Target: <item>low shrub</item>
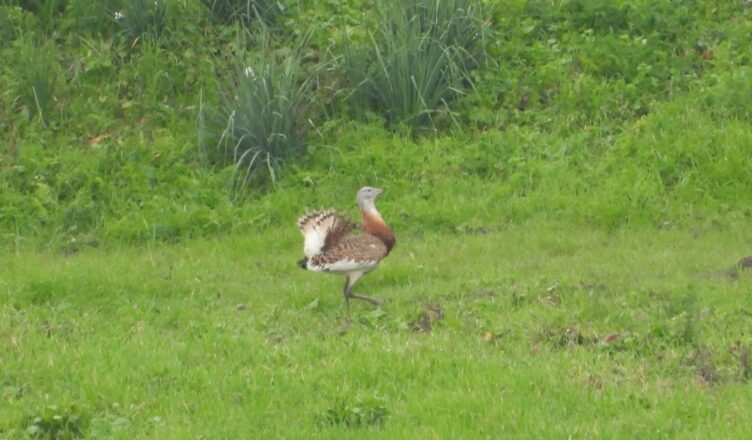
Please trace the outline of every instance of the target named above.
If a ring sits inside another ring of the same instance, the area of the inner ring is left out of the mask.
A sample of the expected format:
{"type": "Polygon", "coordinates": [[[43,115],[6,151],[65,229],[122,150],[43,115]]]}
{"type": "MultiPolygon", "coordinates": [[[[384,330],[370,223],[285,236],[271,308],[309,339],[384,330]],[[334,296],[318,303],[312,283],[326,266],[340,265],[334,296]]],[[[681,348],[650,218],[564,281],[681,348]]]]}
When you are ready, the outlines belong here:
{"type": "Polygon", "coordinates": [[[268,26],[273,24],[276,19],[286,11],[286,8],[282,2],[273,0],[200,0],[209,9],[216,20],[222,23],[228,23],[235,20],[239,20],[246,24],[258,19],[268,26]]]}
{"type": "Polygon", "coordinates": [[[123,3],[123,9],[115,12],[114,16],[125,36],[131,40],[135,40],[148,35],[155,37],[159,37],[165,29],[166,13],[166,0],[131,0],[123,3]]]}
{"type": "Polygon", "coordinates": [[[235,182],[239,187],[247,186],[262,170],[271,182],[275,181],[280,167],[286,160],[302,152],[305,141],[307,117],[314,101],[309,74],[301,64],[301,54],[298,50],[276,49],[272,48],[268,33],[260,37],[260,52],[252,59],[238,61],[238,66],[227,82],[222,93],[223,97],[220,107],[208,117],[206,125],[200,128],[207,133],[205,145],[212,149],[204,148],[205,158],[216,164],[232,163],[236,166],[235,182]]]}
{"type": "Polygon", "coordinates": [[[414,0],[406,1],[390,0],[373,4],[376,24],[370,29],[367,41],[359,43],[350,41],[346,43],[342,66],[348,78],[354,107],[361,116],[373,111],[382,115],[389,126],[405,125],[413,129],[434,126],[436,117],[449,112],[449,103],[462,93],[463,88],[471,84],[469,71],[478,64],[479,42],[485,29],[479,5],[469,0],[414,0]]]}

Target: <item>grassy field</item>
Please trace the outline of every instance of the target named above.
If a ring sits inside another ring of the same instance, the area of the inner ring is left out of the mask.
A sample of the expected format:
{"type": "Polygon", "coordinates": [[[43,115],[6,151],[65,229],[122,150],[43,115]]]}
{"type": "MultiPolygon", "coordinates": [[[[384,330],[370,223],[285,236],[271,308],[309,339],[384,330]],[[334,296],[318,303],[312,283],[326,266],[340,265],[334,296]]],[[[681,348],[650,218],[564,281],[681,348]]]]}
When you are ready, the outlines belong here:
{"type": "Polygon", "coordinates": [[[118,251],[91,250],[71,256],[25,253],[3,257],[1,325],[3,375],[0,432],[9,439],[39,431],[44,438],[57,430],[90,438],[480,438],[744,438],[750,435],[749,330],[752,320],[749,275],[733,281],[725,271],[751,245],[746,228],[629,231],[613,233],[549,224],[527,224],[492,233],[403,235],[398,247],[378,270],[364,279],[359,290],[386,300],[382,310],[357,302],[348,313],[344,306],[339,278],[297,270],[299,238],[294,228],[261,234],[118,251]]]}
{"type": "Polygon", "coordinates": [[[752,409],[752,302],[749,271],[729,271],[740,258],[752,254],[752,44],[752,3],[741,1],[667,0],[287,0],[0,0],[0,366],[0,438],[729,438],[750,438],[752,409]],[[343,306],[342,279],[297,269],[303,243],[294,222],[307,209],[332,206],[355,217],[354,194],[365,184],[386,189],[377,206],[397,234],[398,245],[381,267],[358,284],[359,292],[386,300],[382,309],[357,302],[349,311],[343,306]]]}

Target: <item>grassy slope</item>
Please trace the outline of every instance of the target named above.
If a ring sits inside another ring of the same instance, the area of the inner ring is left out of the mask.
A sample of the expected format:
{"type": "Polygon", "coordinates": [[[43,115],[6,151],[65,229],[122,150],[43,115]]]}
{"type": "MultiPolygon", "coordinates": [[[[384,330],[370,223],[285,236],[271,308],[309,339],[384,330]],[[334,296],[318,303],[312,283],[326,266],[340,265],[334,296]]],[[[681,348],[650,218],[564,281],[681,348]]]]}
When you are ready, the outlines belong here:
{"type": "MultiPolygon", "coordinates": [[[[394,220],[401,229],[439,230],[549,218],[606,227],[737,221],[750,217],[752,158],[748,153],[752,109],[749,35],[752,9],[736,3],[720,7],[694,5],[606,0],[595,2],[548,2],[500,0],[486,50],[496,64],[477,71],[477,90],[453,105],[462,128],[414,138],[391,134],[376,123],[366,125],[348,120],[339,102],[313,122],[306,157],[291,159],[273,191],[253,190],[248,198],[237,200],[228,195],[231,168],[204,166],[197,143],[199,111],[217,103],[217,87],[245,54],[233,27],[217,25],[194,3],[171,2],[167,29],[157,42],[147,38],[135,44],[119,35],[114,21],[97,32],[77,22],[72,11],[47,27],[20,19],[1,51],[8,61],[0,72],[3,87],[0,129],[0,243],[7,246],[48,244],[55,249],[75,246],[178,240],[288,225],[304,206],[350,203],[353,191],[365,183],[392,188],[392,203],[412,210],[394,220]],[[27,76],[35,56],[54,61],[42,74],[52,78],[54,94],[43,125],[29,98],[27,76]],[[448,202],[450,209],[433,209],[448,202]]],[[[322,25],[334,5],[324,1],[291,10],[283,27],[281,46],[302,29],[314,28],[311,51],[338,53],[341,23],[322,25]]],[[[341,21],[357,24],[360,12],[355,1],[341,21]]]]}
{"type": "Polygon", "coordinates": [[[320,422],[323,413],[343,402],[351,406],[376,401],[390,413],[381,428],[357,428],[358,436],[388,438],[467,436],[575,437],[742,438],[750,435],[750,388],[742,377],[745,365],[732,354],[737,340],[749,346],[750,309],[749,276],[732,283],[719,271],[751,245],[744,228],[649,231],[611,234],[543,223],[514,226],[494,234],[405,236],[383,267],[362,281],[360,290],[387,300],[383,313],[358,302],[348,316],[342,304],[340,279],[294,270],[299,238],[290,230],[171,246],[108,252],[93,250],[69,257],[26,253],[3,257],[1,324],[4,410],[0,418],[0,432],[20,434],[52,404],[58,414],[77,414],[84,432],[95,438],[275,437],[310,438],[348,437],[352,428],[320,422]],[[446,315],[430,332],[414,330],[427,304],[438,304],[446,315]],[[603,340],[614,332],[620,336],[608,344],[603,340]]]}

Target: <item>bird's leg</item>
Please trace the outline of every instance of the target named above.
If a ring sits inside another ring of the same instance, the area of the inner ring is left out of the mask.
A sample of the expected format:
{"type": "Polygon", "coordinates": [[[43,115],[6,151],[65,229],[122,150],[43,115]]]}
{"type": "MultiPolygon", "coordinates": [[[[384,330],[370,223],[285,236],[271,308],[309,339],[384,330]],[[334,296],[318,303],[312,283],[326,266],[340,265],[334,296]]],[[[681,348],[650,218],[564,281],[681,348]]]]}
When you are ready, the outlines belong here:
{"type": "Polygon", "coordinates": [[[353,272],[346,275],[347,279],[344,290],[344,294],[347,305],[349,308],[349,299],[352,298],[363,300],[371,303],[377,306],[381,306],[381,302],[375,298],[363,295],[361,295],[351,292],[354,285],[363,274],[362,272],[353,272]]]}
{"type": "Polygon", "coordinates": [[[350,281],[350,277],[346,275],[346,280],[343,293],[344,293],[345,302],[348,309],[350,305],[349,300],[351,296],[350,288],[351,290],[350,281]]]}
{"type": "Polygon", "coordinates": [[[381,301],[378,300],[369,296],[361,295],[352,292],[352,288],[356,281],[360,278],[362,274],[351,274],[346,276],[344,293],[345,295],[345,303],[348,309],[350,308],[350,298],[361,299],[359,300],[367,301],[372,304],[376,306],[381,306],[381,301]]]}

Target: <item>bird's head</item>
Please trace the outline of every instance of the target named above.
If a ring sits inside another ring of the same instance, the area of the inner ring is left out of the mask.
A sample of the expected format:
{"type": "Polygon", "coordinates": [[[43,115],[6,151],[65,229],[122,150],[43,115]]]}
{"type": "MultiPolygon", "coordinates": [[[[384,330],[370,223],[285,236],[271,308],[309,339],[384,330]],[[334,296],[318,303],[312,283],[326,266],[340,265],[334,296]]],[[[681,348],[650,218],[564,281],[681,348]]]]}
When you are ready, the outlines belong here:
{"type": "Polygon", "coordinates": [[[376,199],[383,191],[382,189],[366,186],[359,190],[356,198],[358,205],[362,208],[372,208],[375,206],[374,203],[376,199]]]}

